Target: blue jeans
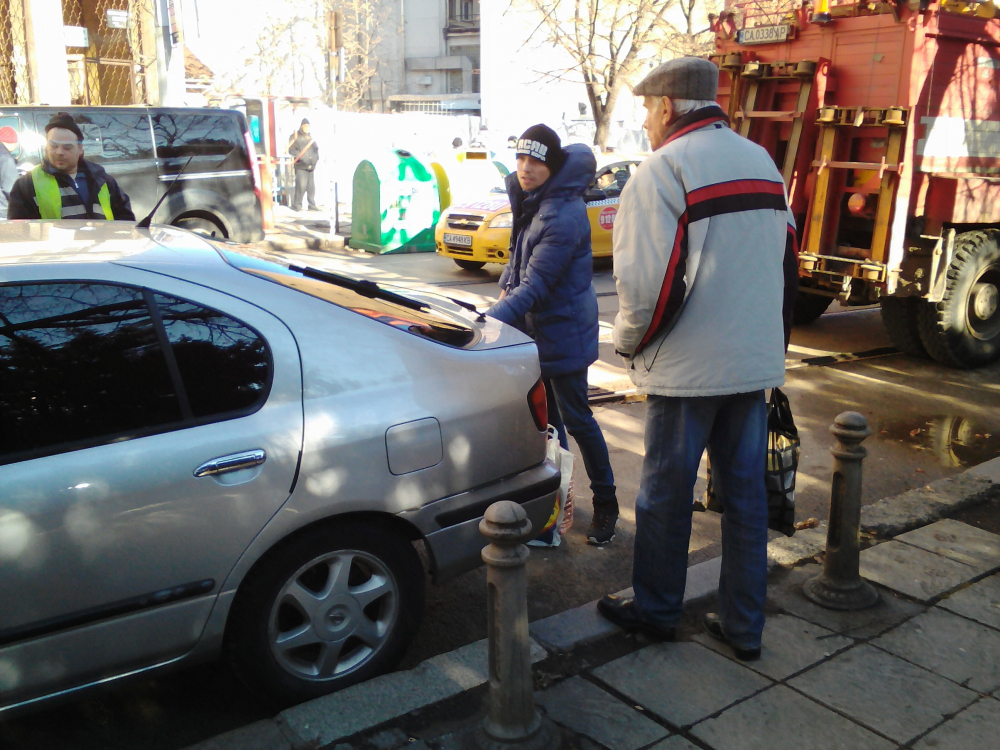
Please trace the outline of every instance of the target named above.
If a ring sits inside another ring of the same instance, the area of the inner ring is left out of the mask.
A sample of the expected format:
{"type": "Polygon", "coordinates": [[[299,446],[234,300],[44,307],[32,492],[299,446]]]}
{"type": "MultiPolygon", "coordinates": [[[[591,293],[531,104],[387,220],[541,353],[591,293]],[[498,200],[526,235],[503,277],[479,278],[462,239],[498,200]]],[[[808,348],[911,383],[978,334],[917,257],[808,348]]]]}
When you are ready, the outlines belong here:
{"type": "Polygon", "coordinates": [[[633,586],[637,611],[645,619],[666,629],[678,625],[685,587],[692,516],[693,492],[701,457],[707,446],[718,496],[722,502],[722,566],[718,596],[718,611],[725,635],[734,646],[746,649],[759,648],[764,622],[763,610],[766,590],[767,501],[764,474],[767,443],[767,414],[763,391],[725,396],[685,398],[649,396],[645,435],[645,451],[640,488],[636,503],[636,532],[633,569],[633,586]]]}
{"type": "Polygon", "coordinates": [[[590,482],[595,509],[618,512],[618,506],[614,478],[607,447],[602,431],[589,407],[587,369],[568,374],[544,379],[549,409],[549,423],[558,429],[560,443],[564,449],[568,449],[567,432],[577,441],[590,482]]]}

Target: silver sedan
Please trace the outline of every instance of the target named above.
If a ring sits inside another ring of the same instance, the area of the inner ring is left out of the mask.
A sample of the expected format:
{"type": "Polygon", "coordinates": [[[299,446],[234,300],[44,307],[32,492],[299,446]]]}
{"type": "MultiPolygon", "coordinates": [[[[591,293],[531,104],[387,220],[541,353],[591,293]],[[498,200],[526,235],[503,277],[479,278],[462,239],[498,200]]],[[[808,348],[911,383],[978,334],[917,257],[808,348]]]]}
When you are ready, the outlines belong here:
{"type": "Polygon", "coordinates": [[[479,521],[487,506],[500,498],[520,502],[537,529],[552,511],[560,475],[545,459],[545,402],[535,347],[525,336],[459,303],[308,268],[273,264],[236,246],[210,243],[181,230],[107,222],[16,222],[0,226],[0,713],[148,670],[226,654],[241,678],[277,705],[302,701],[389,671],[404,653],[422,618],[425,569],[440,582],[480,565],[479,521]]]}

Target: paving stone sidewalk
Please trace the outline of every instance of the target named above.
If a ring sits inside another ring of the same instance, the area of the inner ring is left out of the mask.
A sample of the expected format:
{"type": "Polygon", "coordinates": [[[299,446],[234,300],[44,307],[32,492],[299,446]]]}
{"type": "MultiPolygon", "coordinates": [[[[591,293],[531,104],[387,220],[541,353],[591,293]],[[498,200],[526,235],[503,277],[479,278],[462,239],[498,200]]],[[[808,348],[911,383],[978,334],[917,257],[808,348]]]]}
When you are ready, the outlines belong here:
{"type": "Polygon", "coordinates": [[[782,613],[769,615],[764,633],[762,659],[746,664],[734,659],[728,647],[703,634],[689,642],[653,644],[539,692],[538,703],[559,724],[612,750],[678,750],[685,747],[718,750],[847,750],[905,748],[939,748],[949,750],[996,750],[1000,745],[1000,553],[1000,537],[952,520],[943,520],[862,552],[862,573],[878,584],[882,600],[876,607],[857,613],[833,612],[814,605],[801,594],[802,583],[821,569],[816,564],[783,572],[770,587],[770,603],[782,613]]]}
{"type": "MultiPolygon", "coordinates": [[[[777,570],[771,578],[761,660],[749,663],[736,661],[728,647],[699,632],[677,644],[627,639],[631,645],[559,675],[558,660],[571,658],[562,644],[551,643],[554,622],[532,624],[532,637],[551,652],[533,644],[538,706],[562,731],[562,748],[579,750],[998,750],[1000,737],[1000,537],[953,520],[943,520],[862,551],[861,570],[880,590],[878,605],[856,613],[822,609],[804,597],[801,584],[821,571],[817,564],[777,570]]],[[[459,750],[465,748],[468,730],[481,719],[486,692],[485,642],[431,660],[390,684],[391,675],[366,683],[352,699],[331,712],[332,696],[286,711],[276,720],[197,745],[197,750],[400,750],[459,750]],[[446,720],[428,723],[424,711],[435,711],[446,720]],[[372,711],[395,719],[372,721],[372,711]],[[446,701],[464,700],[463,709],[446,701]]],[[[578,612],[577,644],[597,641],[605,626],[578,612]]],[[[688,578],[692,588],[711,588],[716,560],[688,578]]]]}

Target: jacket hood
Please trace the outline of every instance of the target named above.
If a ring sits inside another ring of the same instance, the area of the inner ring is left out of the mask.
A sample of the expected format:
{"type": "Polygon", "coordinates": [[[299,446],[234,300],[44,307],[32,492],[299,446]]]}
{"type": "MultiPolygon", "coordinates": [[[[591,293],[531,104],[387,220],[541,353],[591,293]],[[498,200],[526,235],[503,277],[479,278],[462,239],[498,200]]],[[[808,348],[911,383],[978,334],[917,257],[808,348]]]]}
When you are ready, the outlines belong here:
{"type": "Polygon", "coordinates": [[[575,198],[583,195],[595,178],[596,172],[596,159],[591,149],[583,144],[572,144],[564,147],[565,161],[562,167],[548,182],[544,187],[545,192],[543,199],[548,198],[575,198]]]}
{"type": "MultiPolygon", "coordinates": [[[[539,189],[542,201],[551,198],[573,198],[580,197],[586,192],[596,175],[596,159],[590,148],[583,144],[572,144],[565,147],[565,161],[561,169],[539,189]]],[[[525,194],[520,186],[515,169],[504,179],[512,207],[517,206],[516,214],[525,194]]]]}

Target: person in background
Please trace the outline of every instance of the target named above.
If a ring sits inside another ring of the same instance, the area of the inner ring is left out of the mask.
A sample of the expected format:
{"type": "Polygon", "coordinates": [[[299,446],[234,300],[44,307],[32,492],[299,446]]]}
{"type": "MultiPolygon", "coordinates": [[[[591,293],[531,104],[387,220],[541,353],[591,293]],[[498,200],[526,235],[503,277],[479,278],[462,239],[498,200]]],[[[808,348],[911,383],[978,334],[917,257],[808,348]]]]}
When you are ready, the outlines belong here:
{"type": "Polygon", "coordinates": [[[120,188],[115,180],[99,165],[87,161],[83,156],[83,133],[68,113],[57,113],[44,128],[46,138],[43,162],[17,180],[9,195],[7,214],[8,219],[91,219],[135,221],[129,198],[120,188]]]}
{"type": "Polygon", "coordinates": [[[10,126],[0,127],[0,220],[6,219],[10,192],[19,176],[15,158],[11,151],[16,146],[18,139],[18,133],[10,126]]]}
{"type": "Polygon", "coordinates": [[[315,211],[319,210],[315,200],[315,169],[319,160],[318,146],[310,131],[311,127],[308,119],[303,118],[300,127],[290,139],[288,152],[293,158],[293,167],[295,175],[295,181],[293,202],[291,208],[295,211],[299,211],[302,205],[303,195],[307,198],[309,210],[315,211]]]}
{"type": "Polygon", "coordinates": [[[750,661],[760,658],[766,588],[768,509],[764,475],[768,428],[764,390],[783,384],[792,306],[798,286],[795,219],[788,207],[783,179],[766,150],[733,132],[726,115],[715,101],[720,70],[708,60],[688,56],[659,65],[634,90],[647,110],[645,125],[654,153],[640,164],[622,191],[613,237],[614,273],[620,302],[612,339],[638,392],[647,395],[644,460],[637,500],[632,597],[608,595],[599,600],[598,611],[621,628],[672,641],[681,613],[686,579],[694,487],[702,454],[708,449],[718,494],[722,501],[722,558],[717,613],[706,614],[702,623],[709,634],[730,646],[738,659],[750,661]]]}
{"type": "Polygon", "coordinates": [[[598,358],[598,311],[596,294],[592,284],[592,256],[590,227],[583,195],[595,178],[596,160],[587,145],[571,145],[563,150],[558,134],[541,123],[528,129],[517,142],[517,171],[505,179],[512,210],[511,259],[500,279],[501,297],[486,313],[525,332],[535,340],[548,397],[550,422],[559,430],[561,446],[568,448],[566,431],[577,440],[591,484],[594,509],[593,520],[587,534],[590,542],[601,546],[613,540],[619,509],[607,445],[588,404],[588,367],[598,358]]]}

